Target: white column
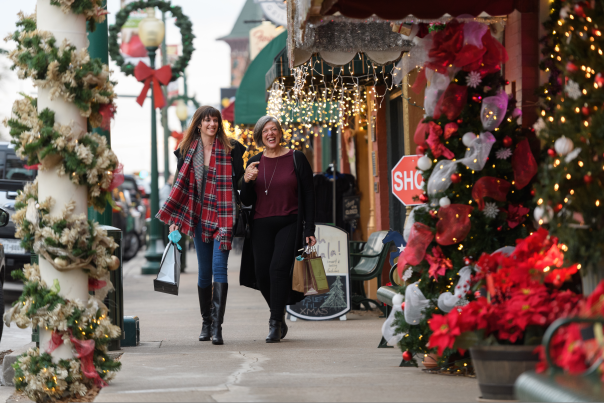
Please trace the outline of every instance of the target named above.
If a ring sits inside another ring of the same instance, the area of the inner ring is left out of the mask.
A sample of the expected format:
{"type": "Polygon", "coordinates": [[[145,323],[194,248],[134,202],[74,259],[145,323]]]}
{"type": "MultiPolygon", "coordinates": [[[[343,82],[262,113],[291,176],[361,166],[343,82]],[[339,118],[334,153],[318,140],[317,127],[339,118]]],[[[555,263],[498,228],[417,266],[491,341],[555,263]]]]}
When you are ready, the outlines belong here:
{"type": "MultiPolygon", "coordinates": [[[[88,47],[85,17],[72,14],[64,14],[59,7],[51,5],[49,0],[37,0],[37,25],[39,30],[51,32],[57,40],[59,46],[65,38],[79,50],[88,47]]],[[[76,202],[75,214],[87,213],[87,190],[85,186],[77,186],[72,183],[67,176],[59,177],[55,169],[38,172],[39,200],[43,200],[50,196],[54,199],[55,203],[50,213],[51,216],[59,215],[67,203],[72,200],[76,202]]],[[[65,272],[59,272],[48,262],[40,256],[39,262],[41,277],[50,288],[56,278],[61,288],[59,294],[66,299],[87,301],[89,296],[88,291],[88,275],[81,270],[73,270],[65,272]]],[[[44,89],[38,89],[38,111],[48,108],[55,112],[55,121],[63,125],[69,125],[73,122],[82,128],[86,129],[86,119],[81,116],[78,108],[73,104],[57,98],[50,100],[49,91],[44,89]]],[[[73,357],[71,349],[63,344],[52,353],[53,360],[68,359],[73,357]]],[[[50,332],[44,329],[40,329],[40,351],[46,351],[51,336],[50,332]]]]}

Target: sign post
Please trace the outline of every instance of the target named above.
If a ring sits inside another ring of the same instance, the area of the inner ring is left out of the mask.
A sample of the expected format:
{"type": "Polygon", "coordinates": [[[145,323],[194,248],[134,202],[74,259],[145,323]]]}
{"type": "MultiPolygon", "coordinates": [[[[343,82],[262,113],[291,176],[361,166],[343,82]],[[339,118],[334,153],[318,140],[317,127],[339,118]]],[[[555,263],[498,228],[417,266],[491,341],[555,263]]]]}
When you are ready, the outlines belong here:
{"type": "Polygon", "coordinates": [[[393,168],[391,178],[392,176],[392,193],[406,206],[410,206],[422,204],[419,200],[414,200],[414,196],[420,196],[423,192],[423,187],[424,183],[421,171],[417,169],[417,161],[422,156],[416,155],[411,155],[409,156],[403,156],[393,168]]]}
{"type": "Polygon", "coordinates": [[[325,294],[308,296],[300,302],[294,305],[289,305],[285,308],[290,315],[290,320],[294,321],[298,318],[308,320],[326,320],[338,318],[346,320],[345,314],[351,310],[351,296],[349,270],[348,233],[338,227],[322,224],[316,224],[317,254],[322,258],[330,290],[325,294]]]}

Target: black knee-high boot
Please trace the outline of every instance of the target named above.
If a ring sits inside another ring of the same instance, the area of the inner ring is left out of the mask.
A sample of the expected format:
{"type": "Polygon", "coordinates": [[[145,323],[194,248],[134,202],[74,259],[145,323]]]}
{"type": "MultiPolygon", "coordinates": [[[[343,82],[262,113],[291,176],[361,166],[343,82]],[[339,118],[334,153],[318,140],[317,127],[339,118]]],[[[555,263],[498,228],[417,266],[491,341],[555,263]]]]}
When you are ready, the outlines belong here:
{"type": "Polygon", "coordinates": [[[223,345],[222,326],[226,306],[228,287],[228,283],[218,283],[214,282],[213,285],[212,312],[212,343],[216,345],[223,345]]]}
{"type": "Polygon", "coordinates": [[[211,333],[212,319],[211,315],[212,299],[212,288],[211,286],[204,288],[198,286],[198,295],[200,307],[200,310],[203,321],[201,332],[199,336],[199,341],[209,341],[211,338],[211,333]]]}

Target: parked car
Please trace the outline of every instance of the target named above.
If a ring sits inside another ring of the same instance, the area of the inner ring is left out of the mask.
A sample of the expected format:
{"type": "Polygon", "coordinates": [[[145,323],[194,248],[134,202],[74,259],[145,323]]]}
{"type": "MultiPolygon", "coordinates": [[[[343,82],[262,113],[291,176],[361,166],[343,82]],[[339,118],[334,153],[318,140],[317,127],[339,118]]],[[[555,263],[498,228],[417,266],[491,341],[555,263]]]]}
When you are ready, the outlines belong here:
{"type": "Polygon", "coordinates": [[[19,190],[22,190],[27,182],[31,182],[37,177],[37,170],[26,167],[24,161],[19,158],[16,154],[13,145],[7,142],[0,142],[0,205],[9,215],[9,220],[8,225],[0,227],[0,242],[3,246],[3,256],[6,266],[6,275],[2,275],[4,294],[4,298],[8,301],[15,301],[22,292],[22,284],[20,280],[14,280],[10,274],[13,270],[22,269],[24,265],[31,262],[31,254],[20,246],[20,240],[15,238],[15,225],[11,218],[15,211],[15,200],[19,190]]]}
{"type": "Polygon", "coordinates": [[[149,210],[145,202],[145,198],[138,186],[134,176],[132,175],[125,175],[124,183],[121,186],[127,199],[130,198],[130,213],[134,220],[134,229],[138,236],[141,243],[144,244],[144,240],[146,236],[147,227],[145,218],[148,210],[149,210]]]}
{"type": "Polygon", "coordinates": [[[112,225],[122,230],[122,257],[124,262],[133,259],[141,248],[142,243],[135,229],[135,220],[130,211],[130,209],[132,202],[129,191],[125,190],[121,186],[112,190],[112,195],[115,205],[112,209],[112,225]]]}

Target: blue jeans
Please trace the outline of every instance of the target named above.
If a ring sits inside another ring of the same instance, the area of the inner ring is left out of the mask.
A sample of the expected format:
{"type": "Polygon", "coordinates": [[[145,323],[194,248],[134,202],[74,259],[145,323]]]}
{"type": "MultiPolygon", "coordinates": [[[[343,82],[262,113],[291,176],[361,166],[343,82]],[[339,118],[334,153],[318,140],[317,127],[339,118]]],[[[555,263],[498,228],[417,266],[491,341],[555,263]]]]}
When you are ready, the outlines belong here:
{"type": "Polygon", "coordinates": [[[198,263],[198,286],[202,288],[206,288],[212,285],[212,276],[214,276],[214,282],[221,283],[227,283],[227,266],[229,251],[220,250],[220,241],[216,240],[206,243],[202,241],[201,228],[201,224],[198,224],[195,229],[194,241],[198,263]]]}

